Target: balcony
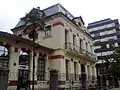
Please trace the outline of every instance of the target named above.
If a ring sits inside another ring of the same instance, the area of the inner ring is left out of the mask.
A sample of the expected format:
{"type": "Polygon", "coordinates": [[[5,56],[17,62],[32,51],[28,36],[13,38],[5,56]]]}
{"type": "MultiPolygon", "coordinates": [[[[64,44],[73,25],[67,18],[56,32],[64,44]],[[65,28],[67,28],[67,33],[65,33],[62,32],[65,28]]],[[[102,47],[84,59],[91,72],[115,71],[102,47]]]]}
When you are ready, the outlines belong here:
{"type": "Polygon", "coordinates": [[[69,42],[66,42],[65,45],[65,49],[75,52],[81,54],[90,59],[95,60],[96,60],[96,56],[93,54],[81,48],[76,45],[73,44],[69,42]]]}

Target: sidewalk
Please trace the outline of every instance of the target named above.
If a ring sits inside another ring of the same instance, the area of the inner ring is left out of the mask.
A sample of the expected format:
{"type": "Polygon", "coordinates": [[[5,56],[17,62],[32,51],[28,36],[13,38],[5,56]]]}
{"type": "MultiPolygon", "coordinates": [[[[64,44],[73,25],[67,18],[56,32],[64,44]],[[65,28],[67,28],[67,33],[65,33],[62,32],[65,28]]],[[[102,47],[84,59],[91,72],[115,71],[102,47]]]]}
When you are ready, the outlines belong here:
{"type": "Polygon", "coordinates": [[[108,89],[111,90],[120,90],[120,88],[115,88],[113,89],[108,89]]]}

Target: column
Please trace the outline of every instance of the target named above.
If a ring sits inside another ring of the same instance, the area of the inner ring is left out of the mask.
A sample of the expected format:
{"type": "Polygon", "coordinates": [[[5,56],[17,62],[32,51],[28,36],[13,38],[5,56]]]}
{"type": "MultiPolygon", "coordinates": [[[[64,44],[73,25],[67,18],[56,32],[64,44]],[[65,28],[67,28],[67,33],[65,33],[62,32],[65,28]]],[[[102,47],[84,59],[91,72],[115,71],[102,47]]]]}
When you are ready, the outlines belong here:
{"type": "MultiPolygon", "coordinates": [[[[60,87],[61,89],[62,87],[60,86],[64,84],[63,83],[65,84],[66,78],[66,74],[65,61],[64,51],[60,50],[56,50],[53,54],[53,56],[52,54],[49,58],[51,62],[50,61],[51,65],[50,63],[50,68],[58,70],[58,79],[60,87]]],[[[63,86],[63,88],[64,88],[64,87],[63,86]]]]}
{"type": "Polygon", "coordinates": [[[74,70],[74,65],[73,61],[70,60],[70,73],[69,71],[70,75],[69,78],[70,76],[70,80],[74,79],[73,78],[74,70]]]}
{"type": "Polygon", "coordinates": [[[88,75],[87,73],[88,82],[89,84],[90,80],[90,65],[87,65],[87,71],[88,75]]]}
{"type": "Polygon", "coordinates": [[[96,84],[97,78],[97,72],[95,64],[93,67],[94,71],[95,82],[96,84]]]}
{"type": "Polygon", "coordinates": [[[82,64],[78,63],[78,72],[79,78],[81,75],[81,65],[82,64]]]}
{"type": "MultiPolygon", "coordinates": [[[[85,66],[85,72],[87,76],[88,74],[87,63],[85,66]]],[[[87,79],[88,79],[88,78],[87,77],[87,79]]]]}
{"type": "MultiPolygon", "coordinates": [[[[30,74],[29,72],[29,77],[31,84],[32,84],[33,78],[33,52],[31,52],[30,57],[30,64],[29,68],[30,72],[29,70],[30,74]]],[[[37,82],[37,64],[38,58],[38,54],[36,52],[35,59],[35,67],[34,80],[34,86],[37,82]]],[[[35,88],[36,88],[36,87],[35,86],[35,88]]],[[[31,85],[31,86],[32,86],[32,85],[31,85]]]]}
{"type": "Polygon", "coordinates": [[[93,75],[92,66],[90,64],[90,74],[89,72],[90,78],[90,83],[92,83],[92,79],[93,75]]]}
{"type": "Polygon", "coordinates": [[[90,43],[88,43],[88,52],[91,53],[90,47],[90,43]]]}
{"type": "Polygon", "coordinates": [[[19,63],[19,59],[20,53],[18,49],[19,48],[11,47],[10,49],[10,53],[9,64],[9,68],[10,72],[9,70],[8,84],[8,90],[16,90],[17,89],[17,85],[18,81],[17,83],[18,79],[18,73],[19,63]]]}

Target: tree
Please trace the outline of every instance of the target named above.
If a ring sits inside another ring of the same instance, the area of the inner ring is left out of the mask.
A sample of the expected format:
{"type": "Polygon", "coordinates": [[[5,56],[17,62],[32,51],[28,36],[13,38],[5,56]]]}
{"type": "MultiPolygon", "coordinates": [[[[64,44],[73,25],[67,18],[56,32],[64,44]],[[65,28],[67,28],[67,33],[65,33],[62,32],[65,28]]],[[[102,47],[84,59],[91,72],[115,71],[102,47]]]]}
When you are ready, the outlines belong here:
{"type": "Polygon", "coordinates": [[[114,59],[110,64],[109,69],[108,69],[110,74],[112,74],[112,75],[120,77],[120,48],[117,48],[114,53],[114,59]]]}

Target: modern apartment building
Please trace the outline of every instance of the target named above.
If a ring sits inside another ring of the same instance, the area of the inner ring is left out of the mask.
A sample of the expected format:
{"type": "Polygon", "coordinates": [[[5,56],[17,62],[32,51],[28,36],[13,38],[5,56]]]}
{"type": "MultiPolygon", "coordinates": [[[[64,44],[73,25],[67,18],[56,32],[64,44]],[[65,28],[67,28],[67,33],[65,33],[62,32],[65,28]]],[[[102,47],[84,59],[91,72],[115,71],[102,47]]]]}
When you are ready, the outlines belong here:
{"type": "MultiPolygon", "coordinates": [[[[45,26],[45,30],[38,29],[39,25],[36,30],[37,34],[36,41],[35,41],[37,45],[40,45],[40,49],[36,49],[36,53],[35,62],[36,60],[35,67],[35,78],[36,84],[35,86],[36,90],[45,89],[47,89],[49,85],[49,71],[51,68],[55,68],[59,71],[59,75],[58,79],[59,83],[58,82],[60,90],[64,90],[72,88],[77,89],[83,86],[83,84],[87,85],[88,86],[92,85],[94,86],[96,82],[96,70],[95,65],[97,60],[94,54],[93,43],[93,39],[90,35],[85,32],[86,29],[84,25],[84,21],[83,21],[82,17],[75,17],[67,11],[64,7],[59,4],[57,4],[42,10],[45,12],[46,18],[45,26]],[[46,53],[46,57],[44,60],[39,58],[39,52],[41,52],[46,53]]],[[[10,73],[13,71],[13,63],[11,62],[19,61],[19,53],[18,52],[14,52],[10,64],[11,64],[9,68],[9,75],[8,79],[9,83],[8,90],[15,90],[19,86],[15,84],[11,84],[13,80],[14,81],[15,81],[19,80],[21,71],[24,72],[24,69],[20,68],[19,64],[20,62],[16,65],[14,65],[18,68],[14,68],[14,73],[10,73]]],[[[25,38],[22,40],[26,43],[24,39],[30,40],[28,41],[33,40],[28,36],[30,29],[29,27],[26,31],[25,28],[26,28],[25,24],[27,23],[25,20],[26,16],[22,18],[21,19],[16,26],[12,29],[13,35],[17,36],[20,38],[25,38]]],[[[30,71],[29,79],[32,80],[32,68],[33,67],[29,66],[30,68],[25,69],[29,71],[30,71]]],[[[34,7],[30,12],[39,10],[39,8],[35,9],[34,7]]],[[[24,43],[20,44],[18,39],[18,43],[24,47],[24,43]]],[[[30,61],[30,65],[32,64],[32,61],[30,61]]],[[[30,42],[29,45],[33,45],[30,42]]],[[[26,45],[25,43],[25,48],[27,48],[26,45]]],[[[19,48],[14,50],[19,50],[19,48]]]]}
{"type": "Polygon", "coordinates": [[[109,18],[107,19],[106,19],[98,21],[91,23],[89,23],[87,29],[88,27],[88,33],[93,37],[95,41],[94,42],[94,51],[97,56],[98,61],[99,59],[97,66],[97,71],[98,71],[97,73],[98,75],[103,74],[107,74],[106,66],[105,61],[109,60],[113,60],[114,58],[115,53],[114,53],[116,48],[118,48],[120,44],[119,37],[120,39],[120,32],[118,19],[115,19],[113,20],[109,18]]]}

